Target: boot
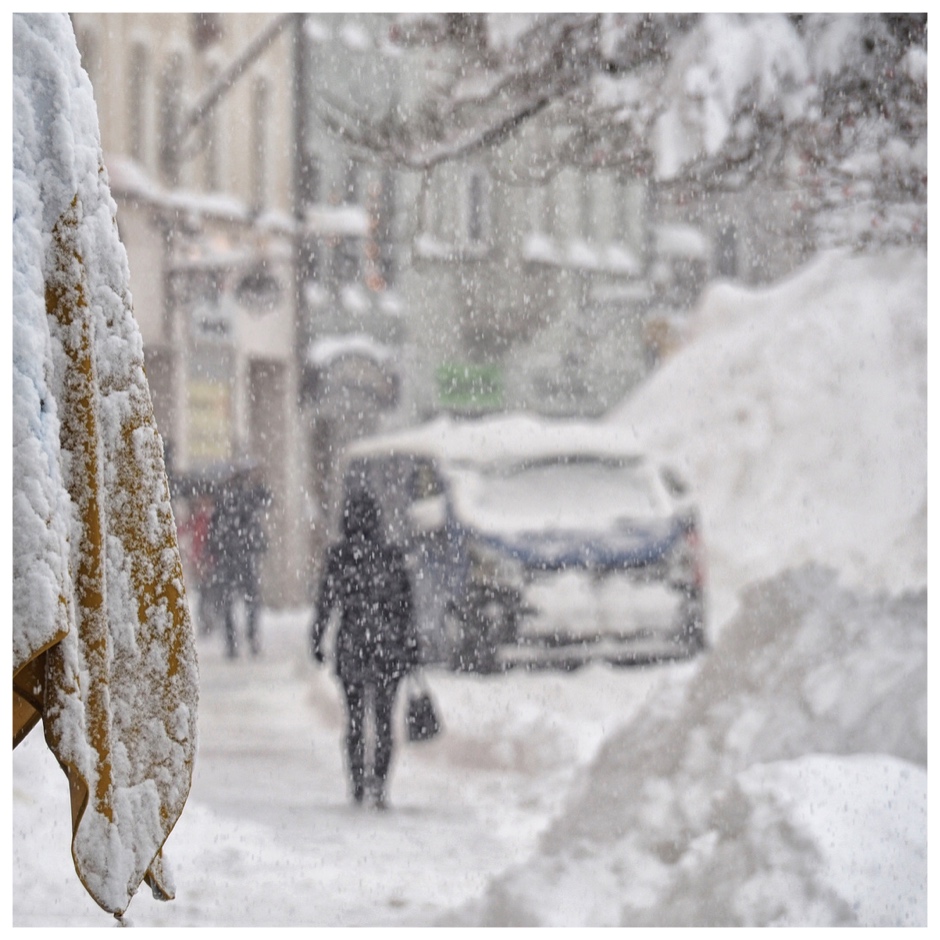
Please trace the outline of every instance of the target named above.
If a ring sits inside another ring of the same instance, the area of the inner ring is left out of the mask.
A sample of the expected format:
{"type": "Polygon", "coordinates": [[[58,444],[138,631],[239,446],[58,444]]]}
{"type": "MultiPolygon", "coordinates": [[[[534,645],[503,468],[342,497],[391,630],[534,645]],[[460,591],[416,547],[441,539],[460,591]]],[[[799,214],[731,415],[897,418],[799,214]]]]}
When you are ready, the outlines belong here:
{"type": "Polygon", "coordinates": [[[373,804],[376,810],[385,811],[388,807],[385,783],[383,779],[377,779],[373,781],[372,794],[373,804]]]}
{"type": "Polygon", "coordinates": [[[360,783],[356,783],[353,788],[353,800],[358,805],[362,805],[364,798],[364,786],[360,783]]]}

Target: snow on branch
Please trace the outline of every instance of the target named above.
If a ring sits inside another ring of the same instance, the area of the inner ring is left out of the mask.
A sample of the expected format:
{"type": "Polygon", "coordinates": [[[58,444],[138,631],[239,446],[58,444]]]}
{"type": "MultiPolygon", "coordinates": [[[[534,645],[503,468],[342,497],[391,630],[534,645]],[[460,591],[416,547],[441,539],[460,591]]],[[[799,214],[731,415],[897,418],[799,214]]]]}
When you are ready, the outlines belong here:
{"type": "Polygon", "coordinates": [[[393,165],[420,171],[500,145],[532,124],[549,129],[551,159],[558,165],[620,168],[665,186],[709,190],[739,189],[757,180],[807,188],[806,199],[823,213],[839,200],[841,178],[855,177],[850,196],[867,187],[875,206],[926,203],[926,16],[922,14],[537,14],[410,14],[397,17],[389,38],[400,46],[419,92],[416,102],[398,103],[379,117],[323,97],[321,107],[326,126],[352,144],[393,165]]]}

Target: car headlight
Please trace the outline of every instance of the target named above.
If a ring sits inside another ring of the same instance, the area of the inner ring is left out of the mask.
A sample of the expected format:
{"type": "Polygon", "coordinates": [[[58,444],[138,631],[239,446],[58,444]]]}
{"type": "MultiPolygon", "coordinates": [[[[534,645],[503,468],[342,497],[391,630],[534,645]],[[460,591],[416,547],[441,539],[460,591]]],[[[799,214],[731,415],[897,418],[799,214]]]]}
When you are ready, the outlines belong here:
{"type": "Polygon", "coordinates": [[[486,543],[476,541],[471,545],[469,554],[470,564],[470,580],[481,584],[498,585],[521,590],[524,582],[524,566],[521,561],[507,552],[486,543]]]}

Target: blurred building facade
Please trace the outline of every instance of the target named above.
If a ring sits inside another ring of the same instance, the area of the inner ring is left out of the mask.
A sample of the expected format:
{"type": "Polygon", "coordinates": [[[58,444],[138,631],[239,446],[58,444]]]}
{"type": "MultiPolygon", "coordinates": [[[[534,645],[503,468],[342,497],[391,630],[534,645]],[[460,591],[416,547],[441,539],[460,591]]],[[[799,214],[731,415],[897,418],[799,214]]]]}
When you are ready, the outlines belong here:
{"type": "Polygon", "coordinates": [[[786,206],[750,205],[728,196],[719,206],[672,192],[666,197],[612,166],[556,166],[552,153],[564,131],[563,116],[550,111],[499,146],[419,172],[390,166],[329,132],[320,115],[326,104],[375,120],[392,107],[409,113],[448,51],[390,44],[394,14],[72,13],[82,59],[95,88],[106,164],[130,263],[136,317],[141,327],[154,406],[173,472],[187,474],[248,457],[259,464],[274,499],[267,524],[272,536],[262,578],[266,604],[309,602],[315,561],[333,533],[339,495],[338,461],[346,442],[389,426],[413,423],[443,411],[466,415],[522,409],[547,415],[596,416],[618,403],[669,350],[674,323],[689,312],[707,282],[717,275],[765,281],[797,261],[779,248],[780,225],[790,225],[786,206]]]}
{"type": "Polygon", "coordinates": [[[541,136],[550,136],[550,128],[532,126],[512,142],[473,158],[438,166],[417,184],[415,230],[407,276],[412,321],[424,341],[414,348],[413,381],[414,408],[418,413],[526,410],[547,415],[587,416],[600,414],[625,395],[646,372],[642,314],[648,298],[644,189],[615,171],[565,168],[544,177],[529,178],[527,169],[537,164],[541,136]]]}
{"type": "Polygon", "coordinates": [[[395,329],[378,330],[377,304],[362,301],[371,270],[355,255],[368,249],[378,227],[365,193],[338,188],[345,165],[339,153],[311,144],[316,129],[303,119],[299,44],[317,43],[317,30],[300,35],[306,21],[295,14],[72,13],[81,58],[95,90],[105,162],[118,211],[118,226],[129,257],[135,314],[143,336],[148,378],[172,476],[190,479],[248,461],[257,466],[273,498],[266,523],[270,542],[261,577],[265,603],[280,606],[307,602],[324,515],[322,473],[342,434],[370,431],[397,399],[397,386],[383,340],[400,341],[395,329]],[[335,343],[335,335],[352,336],[362,329],[377,335],[369,342],[335,343]]]}
{"type": "MultiPolygon", "coordinates": [[[[744,192],[695,193],[672,186],[663,190],[606,161],[603,153],[585,154],[577,165],[558,163],[569,130],[563,106],[547,108],[499,145],[439,163],[423,171],[386,171],[392,187],[395,290],[406,316],[401,413],[413,422],[445,410],[467,415],[521,409],[545,415],[597,417],[619,402],[670,350],[706,284],[720,276],[759,284],[786,274],[806,257],[805,220],[792,193],[779,193],[762,187],[744,192]]],[[[392,108],[422,134],[422,94],[443,75],[461,71],[460,54],[475,55],[444,44],[389,44],[388,35],[402,24],[392,15],[316,14],[325,49],[317,60],[342,55],[343,68],[323,71],[312,96],[366,121],[375,121],[392,108]]]]}
{"type": "MultiPolygon", "coordinates": [[[[600,414],[621,398],[645,374],[647,358],[642,313],[649,299],[646,190],[635,178],[603,165],[560,166],[555,157],[566,131],[563,114],[552,108],[524,125],[502,144],[404,176],[410,220],[403,288],[416,341],[409,346],[409,406],[422,417],[442,410],[468,414],[520,409],[548,415],[586,416],[600,414]]],[[[461,73],[460,50],[418,44],[401,51],[399,109],[421,126],[421,94],[439,71],[461,73]]]]}
{"type": "MultiPolygon", "coordinates": [[[[548,416],[598,417],[622,400],[677,343],[704,288],[717,277],[759,285],[793,271],[810,253],[807,217],[795,188],[777,190],[768,184],[734,187],[734,173],[720,191],[642,180],[598,152],[569,151],[570,162],[559,162],[572,128],[565,110],[578,105],[557,101],[526,122],[504,143],[409,176],[412,221],[405,289],[411,322],[420,341],[410,347],[411,404],[416,414],[523,409],[548,416]]],[[[458,49],[416,44],[403,54],[400,109],[422,121],[416,101],[437,70],[461,71],[458,49]]],[[[472,43],[462,54],[478,55],[472,43]]]]}

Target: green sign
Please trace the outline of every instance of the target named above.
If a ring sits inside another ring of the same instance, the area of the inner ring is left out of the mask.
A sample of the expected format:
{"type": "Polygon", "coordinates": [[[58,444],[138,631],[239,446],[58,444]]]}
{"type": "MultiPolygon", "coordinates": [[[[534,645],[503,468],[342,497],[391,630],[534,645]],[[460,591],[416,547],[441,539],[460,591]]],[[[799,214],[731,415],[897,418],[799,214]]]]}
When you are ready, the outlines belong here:
{"type": "Polygon", "coordinates": [[[470,364],[448,363],[440,366],[436,373],[440,405],[446,407],[469,410],[490,410],[502,408],[503,403],[503,390],[502,371],[500,366],[491,364],[470,364]]]}

